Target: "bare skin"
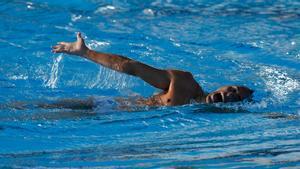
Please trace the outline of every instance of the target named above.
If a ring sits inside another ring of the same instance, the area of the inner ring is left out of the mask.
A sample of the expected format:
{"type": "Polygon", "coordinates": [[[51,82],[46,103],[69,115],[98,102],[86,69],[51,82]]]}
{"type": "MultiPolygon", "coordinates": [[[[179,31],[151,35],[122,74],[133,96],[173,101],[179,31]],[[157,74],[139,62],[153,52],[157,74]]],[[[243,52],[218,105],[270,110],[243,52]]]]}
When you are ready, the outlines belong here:
{"type": "Polygon", "coordinates": [[[246,87],[240,86],[225,86],[210,94],[206,95],[200,86],[193,77],[193,75],[189,72],[177,70],[163,70],[155,68],[145,64],[120,55],[97,52],[90,49],[86,46],[83,38],[82,38],[80,33],[77,33],[77,42],[59,42],[57,45],[52,47],[52,52],[57,53],[64,53],[72,55],[76,55],[88,59],[101,65],[116,71],[130,75],[137,76],[149,84],[157,88],[162,90],[162,92],[147,99],[138,99],[136,103],[153,106],[172,106],[188,104],[192,102],[192,101],[209,103],[224,102],[231,102],[244,100],[246,98],[250,97],[253,91],[246,87]]]}

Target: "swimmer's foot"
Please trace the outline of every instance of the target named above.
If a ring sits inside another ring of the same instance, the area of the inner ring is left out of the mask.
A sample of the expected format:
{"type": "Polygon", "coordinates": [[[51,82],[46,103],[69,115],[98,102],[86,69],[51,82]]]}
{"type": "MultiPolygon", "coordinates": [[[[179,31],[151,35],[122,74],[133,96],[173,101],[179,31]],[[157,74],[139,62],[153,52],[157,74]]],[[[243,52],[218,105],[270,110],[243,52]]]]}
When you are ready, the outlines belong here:
{"type": "Polygon", "coordinates": [[[88,49],[88,47],[86,47],[84,40],[81,36],[81,34],[79,31],[77,34],[77,41],[73,42],[58,42],[57,45],[52,47],[52,52],[55,53],[64,53],[74,55],[83,56],[87,53],[88,49]]]}

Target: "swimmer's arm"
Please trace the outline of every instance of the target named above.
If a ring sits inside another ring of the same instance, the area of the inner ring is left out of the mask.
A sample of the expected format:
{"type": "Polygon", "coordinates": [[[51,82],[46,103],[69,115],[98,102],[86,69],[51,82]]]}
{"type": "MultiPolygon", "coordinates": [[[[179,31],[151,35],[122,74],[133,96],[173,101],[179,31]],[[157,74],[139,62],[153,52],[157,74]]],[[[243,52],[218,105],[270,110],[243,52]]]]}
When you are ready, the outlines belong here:
{"type": "Polygon", "coordinates": [[[103,53],[97,52],[92,50],[88,50],[86,54],[82,56],[106,67],[120,72],[139,77],[146,82],[155,87],[164,90],[168,90],[168,89],[170,82],[168,74],[169,73],[165,70],[157,69],[148,65],[145,64],[131,59],[123,56],[113,54],[103,53]]]}
{"type": "Polygon", "coordinates": [[[103,53],[94,51],[90,49],[86,46],[82,37],[80,33],[77,33],[77,41],[72,43],[62,42],[58,43],[58,45],[53,47],[53,53],[65,53],[73,55],[77,55],[86,58],[104,66],[113,70],[139,77],[151,85],[157,88],[164,90],[168,90],[169,85],[170,83],[170,79],[168,71],[155,68],[137,61],[131,59],[126,57],[114,54],[103,53]]]}

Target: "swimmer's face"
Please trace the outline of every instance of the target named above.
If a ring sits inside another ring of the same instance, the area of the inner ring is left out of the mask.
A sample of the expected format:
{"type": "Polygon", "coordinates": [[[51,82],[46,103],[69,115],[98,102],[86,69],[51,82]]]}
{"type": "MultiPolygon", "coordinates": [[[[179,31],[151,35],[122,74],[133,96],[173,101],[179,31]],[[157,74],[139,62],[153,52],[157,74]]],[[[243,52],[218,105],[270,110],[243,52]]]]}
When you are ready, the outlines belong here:
{"type": "Polygon", "coordinates": [[[206,103],[210,103],[225,102],[223,103],[230,102],[236,102],[241,101],[252,96],[253,90],[243,86],[224,86],[213,92],[209,94],[206,98],[206,103]]]}

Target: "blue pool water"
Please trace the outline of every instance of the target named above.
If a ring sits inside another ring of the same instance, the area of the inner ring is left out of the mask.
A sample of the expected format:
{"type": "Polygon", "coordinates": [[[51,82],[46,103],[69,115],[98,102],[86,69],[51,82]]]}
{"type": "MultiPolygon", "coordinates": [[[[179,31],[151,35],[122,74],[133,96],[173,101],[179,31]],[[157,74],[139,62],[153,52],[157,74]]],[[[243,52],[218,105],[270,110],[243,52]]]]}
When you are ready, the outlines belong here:
{"type": "Polygon", "coordinates": [[[285,168],[294,169],[300,167],[300,72],[300,2],[280,0],[276,1],[254,1],[164,0],[149,1],[135,0],[74,0],[70,1],[52,0],[1,0],[0,5],[0,101],[0,167],[24,168],[79,167],[112,168],[162,168],[183,167],[206,168],[285,168]],[[57,109],[43,109],[32,106],[24,109],[18,105],[36,102],[51,102],[68,98],[85,99],[98,96],[110,98],[137,95],[148,96],[158,91],[137,78],[119,74],[78,57],[50,53],[50,46],[59,41],[74,41],[76,31],[82,31],[89,46],[95,50],[125,55],[159,68],[181,69],[192,72],[195,78],[206,91],[212,91],[221,86],[233,84],[245,85],[255,90],[253,102],[243,103],[207,105],[201,104],[130,111],[115,110],[99,105],[97,109],[89,110],[57,109]]]}

